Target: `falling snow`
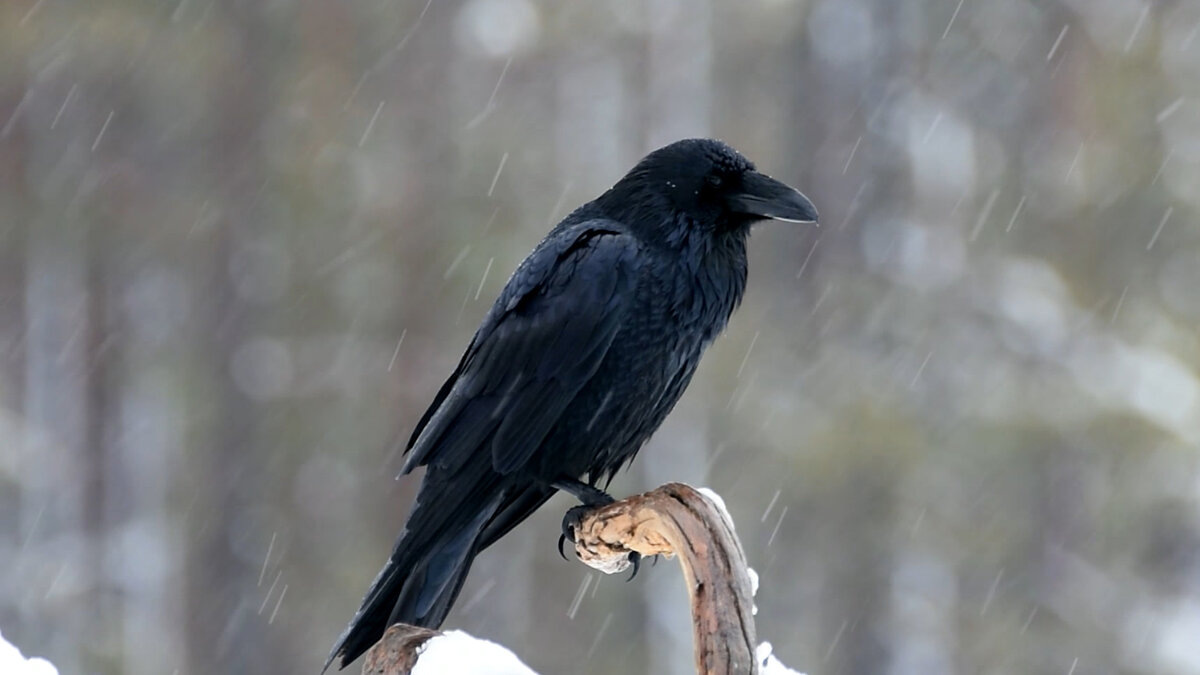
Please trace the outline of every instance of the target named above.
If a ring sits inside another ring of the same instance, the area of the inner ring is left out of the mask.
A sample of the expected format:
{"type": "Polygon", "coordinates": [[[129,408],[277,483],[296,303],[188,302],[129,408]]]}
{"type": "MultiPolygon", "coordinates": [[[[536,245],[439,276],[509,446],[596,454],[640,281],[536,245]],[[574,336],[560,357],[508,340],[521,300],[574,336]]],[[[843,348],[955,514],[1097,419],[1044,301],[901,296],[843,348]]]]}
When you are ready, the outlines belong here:
{"type": "MultiPolygon", "coordinates": [[[[994,669],[984,642],[1009,655],[1008,670],[1076,675],[1109,669],[1200,674],[1198,574],[1200,402],[1200,239],[1200,4],[1143,0],[1096,2],[827,0],[754,2],[653,0],[628,13],[609,3],[466,0],[454,3],[81,3],[18,0],[0,9],[7,33],[0,66],[0,615],[8,638],[71,673],[302,672],[325,655],[399,531],[421,474],[395,477],[411,434],[522,256],[557,222],[605,190],[653,145],[687,136],[720,136],[818,204],[822,226],[762,222],[750,230],[747,295],[662,427],[607,490],[621,497],[672,479],[707,483],[722,491],[765,588],[756,601],[764,673],[783,660],[813,672],[973,672],[994,669]]],[[[560,494],[478,558],[447,623],[502,643],[546,672],[687,672],[691,637],[675,568],[664,564],[627,584],[558,559],[553,544],[568,498],[560,494]]],[[[0,673],[55,672],[0,643],[0,673]]],[[[450,638],[426,660],[493,653],[450,638]]],[[[625,402],[598,392],[584,435],[625,402]]]]}

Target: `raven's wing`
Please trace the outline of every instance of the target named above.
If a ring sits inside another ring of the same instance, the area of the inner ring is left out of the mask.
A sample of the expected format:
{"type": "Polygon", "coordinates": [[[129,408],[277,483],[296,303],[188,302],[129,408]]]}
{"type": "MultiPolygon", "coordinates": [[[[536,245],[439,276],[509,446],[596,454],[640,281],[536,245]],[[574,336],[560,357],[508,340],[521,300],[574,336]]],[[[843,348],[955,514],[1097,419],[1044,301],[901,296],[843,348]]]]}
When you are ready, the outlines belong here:
{"type": "Polygon", "coordinates": [[[525,465],[574,396],[594,374],[620,328],[634,297],[638,243],[610,221],[592,220],[552,233],[517,269],[482,324],[457,367],[415,429],[407,449],[410,453],[401,473],[429,464],[454,471],[489,446],[494,470],[507,474],[525,465]]]}

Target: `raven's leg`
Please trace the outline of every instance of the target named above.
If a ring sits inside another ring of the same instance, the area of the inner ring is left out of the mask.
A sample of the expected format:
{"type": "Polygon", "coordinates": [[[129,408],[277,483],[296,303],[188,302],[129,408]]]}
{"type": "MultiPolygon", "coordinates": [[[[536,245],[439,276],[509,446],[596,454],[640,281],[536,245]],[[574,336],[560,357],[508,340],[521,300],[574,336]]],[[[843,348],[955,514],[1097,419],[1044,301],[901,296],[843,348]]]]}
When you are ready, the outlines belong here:
{"type": "Polygon", "coordinates": [[[579,480],[566,477],[562,477],[550,484],[554,488],[568,493],[577,498],[584,506],[593,507],[606,505],[615,501],[611,496],[602,490],[579,480]]]}
{"type": "Polygon", "coordinates": [[[580,501],[581,505],[568,510],[562,521],[562,531],[558,543],[560,555],[565,558],[562,548],[564,541],[568,540],[574,543],[574,532],[580,524],[584,515],[595,508],[613,503],[614,499],[604,491],[581,481],[567,477],[563,477],[550,484],[555,488],[570,494],[580,501]]]}
{"type": "MultiPolygon", "coordinates": [[[[563,548],[563,543],[567,540],[575,543],[574,532],[582,522],[583,516],[598,507],[605,506],[614,502],[613,497],[602,490],[586,483],[567,477],[554,481],[551,485],[555,488],[568,493],[577,498],[582,504],[568,510],[562,521],[562,530],[558,542],[558,549],[561,557],[566,558],[563,548]]],[[[631,550],[628,555],[634,569],[628,581],[636,577],[640,566],[641,555],[631,550]]]]}

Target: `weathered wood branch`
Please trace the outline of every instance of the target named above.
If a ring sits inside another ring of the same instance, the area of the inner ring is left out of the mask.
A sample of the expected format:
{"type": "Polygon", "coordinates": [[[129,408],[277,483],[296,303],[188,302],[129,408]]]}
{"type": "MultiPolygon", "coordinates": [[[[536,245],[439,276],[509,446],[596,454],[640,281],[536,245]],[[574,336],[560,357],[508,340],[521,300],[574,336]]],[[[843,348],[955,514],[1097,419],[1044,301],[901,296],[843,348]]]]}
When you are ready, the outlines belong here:
{"type": "MultiPolygon", "coordinates": [[[[755,657],[756,640],[752,604],[753,593],[744,553],[724,509],[699,491],[685,484],[671,483],[586,513],[576,531],[576,551],[583,562],[610,574],[629,568],[630,551],[646,557],[659,555],[679,557],[691,601],[697,674],[704,675],[758,675],[760,668],[755,657]]],[[[382,639],[366,653],[363,675],[408,675],[418,659],[421,647],[440,632],[397,623],[389,628],[382,639]]]]}
{"type": "Polygon", "coordinates": [[[586,515],[576,533],[576,551],[585,563],[610,573],[619,569],[631,550],[647,557],[655,555],[679,556],[692,605],[696,667],[700,675],[738,675],[757,674],[760,670],[755,658],[756,637],[752,606],[752,587],[743,550],[723,509],[697,490],[685,484],[669,483],[649,492],[600,507],[586,515]]]}
{"type": "Polygon", "coordinates": [[[381,639],[366,653],[362,671],[363,675],[408,675],[415,665],[419,655],[419,651],[426,641],[441,633],[435,630],[401,623],[397,623],[388,628],[381,639]]]}

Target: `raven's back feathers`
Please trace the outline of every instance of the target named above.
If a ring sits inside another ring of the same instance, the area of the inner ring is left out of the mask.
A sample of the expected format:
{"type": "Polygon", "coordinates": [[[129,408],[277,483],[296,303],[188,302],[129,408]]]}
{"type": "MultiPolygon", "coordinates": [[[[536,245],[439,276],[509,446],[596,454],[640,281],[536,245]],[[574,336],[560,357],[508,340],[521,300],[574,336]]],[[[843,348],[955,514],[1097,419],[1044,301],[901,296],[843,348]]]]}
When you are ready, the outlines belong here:
{"type": "Polygon", "coordinates": [[[453,377],[442,387],[445,393],[414,433],[402,473],[432,463],[450,469],[476,457],[482,439],[491,436],[492,468],[505,475],[523,466],[575,395],[597,369],[616,334],[631,303],[636,275],[638,246],[635,240],[619,231],[617,224],[600,220],[585,222],[552,234],[518,268],[476,334],[453,377]]]}

